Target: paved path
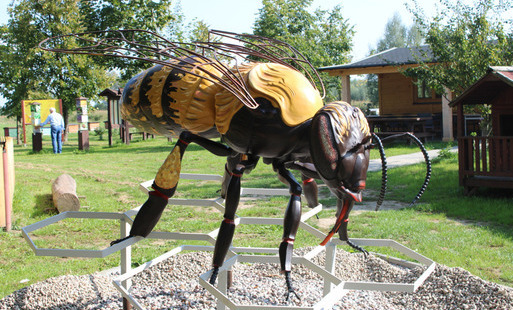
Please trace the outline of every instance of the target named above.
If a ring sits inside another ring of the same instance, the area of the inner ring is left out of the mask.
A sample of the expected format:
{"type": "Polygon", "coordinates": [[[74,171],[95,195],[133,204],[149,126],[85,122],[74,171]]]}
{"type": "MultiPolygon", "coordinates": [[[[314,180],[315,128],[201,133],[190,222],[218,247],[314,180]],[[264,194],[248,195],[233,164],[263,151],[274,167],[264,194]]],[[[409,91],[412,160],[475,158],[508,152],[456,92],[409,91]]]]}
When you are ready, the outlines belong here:
{"type": "MultiPolygon", "coordinates": [[[[392,168],[405,165],[410,165],[418,163],[424,162],[424,158],[422,152],[418,152],[416,153],[387,157],[387,167],[392,168]]],[[[368,171],[381,171],[381,159],[374,159],[370,160],[369,167],[368,171]]],[[[438,156],[440,150],[429,150],[428,153],[430,160],[438,156]]],[[[457,152],[457,147],[453,147],[450,152],[457,152]]]]}

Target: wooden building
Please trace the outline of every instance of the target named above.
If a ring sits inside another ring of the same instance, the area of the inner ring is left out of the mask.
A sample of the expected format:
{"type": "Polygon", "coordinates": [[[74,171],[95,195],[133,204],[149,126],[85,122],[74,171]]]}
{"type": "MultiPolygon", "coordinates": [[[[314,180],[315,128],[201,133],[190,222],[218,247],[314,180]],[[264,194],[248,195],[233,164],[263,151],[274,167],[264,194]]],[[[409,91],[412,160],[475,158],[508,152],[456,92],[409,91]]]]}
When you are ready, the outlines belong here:
{"type": "Polygon", "coordinates": [[[490,67],[488,73],[449,104],[457,109],[458,120],[457,121],[459,157],[459,185],[464,186],[466,193],[470,194],[478,187],[513,188],[513,67],[490,67]],[[492,132],[489,137],[465,135],[465,123],[464,106],[483,105],[484,104],[491,105],[491,112],[492,132]]]}
{"type": "Polygon", "coordinates": [[[443,96],[426,87],[426,83],[401,74],[402,70],[418,66],[418,60],[429,63],[434,61],[428,45],[417,48],[393,48],[352,63],[319,68],[319,71],[325,71],[334,76],[340,76],[342,81],[342,88],[341,99],[350,103],[350,75],[376,74],[378,78],[379,108],[379,113],[381,117],[392,116],[410,116],[427,115],[434,116],[440,125],[438,130],[443,131],[443,139],[449,141],[453,139],[453,113],[448,103],[452,100],[449,94],[443,96]]]}

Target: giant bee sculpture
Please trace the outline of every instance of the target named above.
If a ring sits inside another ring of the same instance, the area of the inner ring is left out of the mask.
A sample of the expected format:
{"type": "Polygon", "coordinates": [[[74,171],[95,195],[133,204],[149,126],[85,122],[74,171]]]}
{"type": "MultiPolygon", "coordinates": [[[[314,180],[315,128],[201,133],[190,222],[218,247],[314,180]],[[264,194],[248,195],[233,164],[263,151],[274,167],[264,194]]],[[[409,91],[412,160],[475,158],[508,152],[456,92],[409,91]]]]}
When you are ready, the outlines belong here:
{"type": "MultiPolygon", "coordinates": [[[[377,136],[371,133],[365,116],[359,109],[344,102],[334,102],[324,105],[314,80],[323,88],[322,82],[314,69],[304,56],[288,44],[268,38],[212,30],[210,34],[230,41],[212,40],[187,44],[172,42],[150,32],[138,30],[122,30],[75,34],[49,38],[40,43],[41,49],[58,52],[119,57],[146,61],[157,64],[132,78],[124,87],[122,113],[133,125],[146,132],[179,138],[174,147],[158,171],[147,200],[136,215],[128,238],[135,236],[147,236],[155,226],[178,185],[182,158],[189,144],[196,143],[215,155],[227,158],[221,194],[225,199],[225,212],[216,241],[213,257],[213,270],[210,282],[215,283],[219,267],[223,264],[233,238],[235,227],[235,214],[239,203],[241,176],[254,168],[261,157],[265,164],[272,164],[280,180],[289,186],[290,198],[285,211],[282,240],[279,246],[281,269],[285,276],[288,297],[295,293],[291,280],[291,264],[293,247],[301,215],[301,195],[304,187],[309,206],[317,205],[315,178],[322,180],[336,197],[338,210],[334,226],[321,245],[325,245],[336,232],[350,246],[366,254],[365,250],[349,240],[347,232],[348,216],[355,202],[360,202],[366,183],[370,149],[378,145],[383,163],[383,184],[376,210],[383,200],[386,187],[386,160],[381,142],[377,136]],[[71,49],[61,48],[59,44],[68,38],[80,43],[80,47],[71,49]],[[303,180],[303,187],[295,178],[289,169],[300,170],[303,180]],[[221,143],[210,139],[221,136],[221,143]],[[145,40],[135,39],[142,34],[145,40]]],[[[429,164],[426,180],[414,201],[418,200],[427,186],[430,171],[429,164]]],[[[417,138],[410,136],[421,147],[428,163],[427,153],[417,138]]]]}

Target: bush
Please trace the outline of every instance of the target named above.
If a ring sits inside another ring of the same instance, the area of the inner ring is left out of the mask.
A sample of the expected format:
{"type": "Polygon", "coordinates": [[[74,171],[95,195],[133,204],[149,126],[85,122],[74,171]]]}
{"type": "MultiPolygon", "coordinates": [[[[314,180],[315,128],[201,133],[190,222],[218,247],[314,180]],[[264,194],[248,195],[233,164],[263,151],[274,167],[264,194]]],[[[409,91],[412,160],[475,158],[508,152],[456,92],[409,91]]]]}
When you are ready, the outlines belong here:
{"type": "Polygon", "coordinates": [[[103,140],[103,135],[105,134],[106,130],[106,129],[102,127],[98,127],[94,129],[94,132],[96,136],[99,136],[99,140],[103,140]]]}

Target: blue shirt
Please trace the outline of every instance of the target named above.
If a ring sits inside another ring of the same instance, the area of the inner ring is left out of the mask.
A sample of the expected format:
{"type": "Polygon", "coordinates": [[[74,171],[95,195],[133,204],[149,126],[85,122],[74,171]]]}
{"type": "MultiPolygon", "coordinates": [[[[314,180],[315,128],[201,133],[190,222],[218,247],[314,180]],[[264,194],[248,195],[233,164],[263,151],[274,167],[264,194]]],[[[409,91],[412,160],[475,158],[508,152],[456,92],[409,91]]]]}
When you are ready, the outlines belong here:
{"type": "Polygon", "coordinates": [[[47,118],[40,126],[42,127],[46,125],[48,123],[50,123],[51,127],[55,127],[60,126],[63,128],[64,128],[64,122],[63,118],[59,113],[55,112],[52,112],[47,118]]]}

